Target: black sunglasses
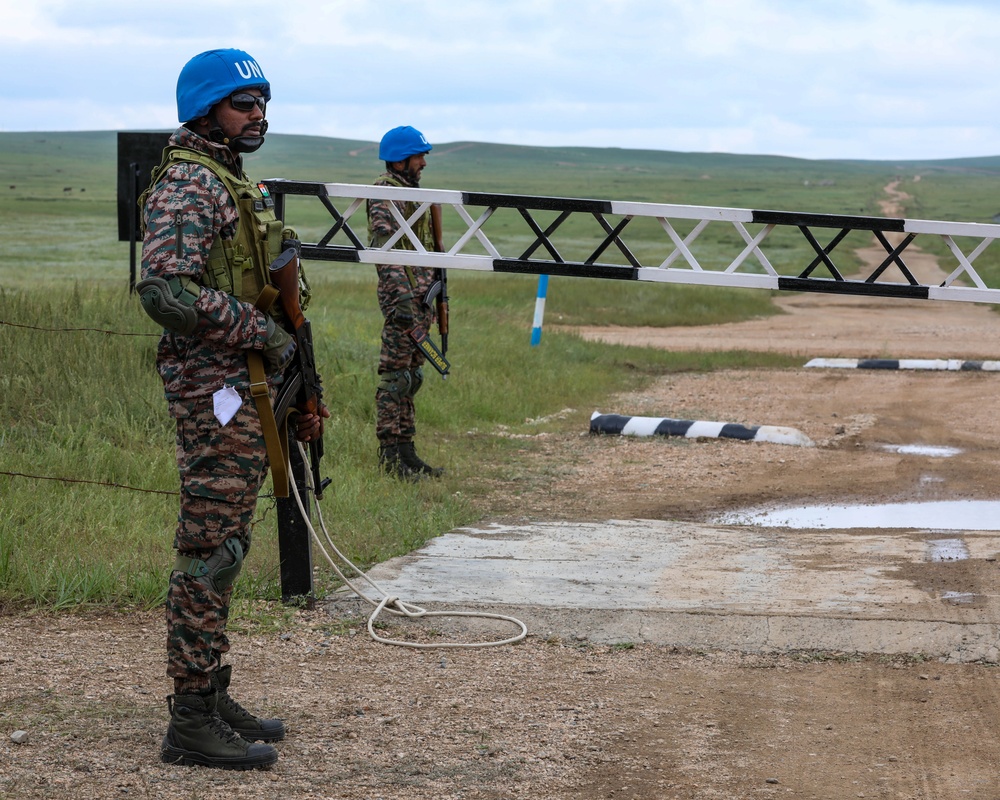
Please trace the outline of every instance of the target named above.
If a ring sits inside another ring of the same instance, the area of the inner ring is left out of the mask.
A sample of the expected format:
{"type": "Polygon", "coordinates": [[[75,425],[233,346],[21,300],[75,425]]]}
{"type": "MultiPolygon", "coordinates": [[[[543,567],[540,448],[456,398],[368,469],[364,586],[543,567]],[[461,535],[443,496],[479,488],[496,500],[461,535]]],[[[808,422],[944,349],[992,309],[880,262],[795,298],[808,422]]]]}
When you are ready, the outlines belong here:
{"type": "Polygon", "coordinates": [[[229,99],[234,109],[244,112],[248,112],[252,111],[255,105],[260,108],[261,112],[266,112],[266,99],[261,96],[257,96],[244,92],[240,92],[230,95],[229,99]]]}

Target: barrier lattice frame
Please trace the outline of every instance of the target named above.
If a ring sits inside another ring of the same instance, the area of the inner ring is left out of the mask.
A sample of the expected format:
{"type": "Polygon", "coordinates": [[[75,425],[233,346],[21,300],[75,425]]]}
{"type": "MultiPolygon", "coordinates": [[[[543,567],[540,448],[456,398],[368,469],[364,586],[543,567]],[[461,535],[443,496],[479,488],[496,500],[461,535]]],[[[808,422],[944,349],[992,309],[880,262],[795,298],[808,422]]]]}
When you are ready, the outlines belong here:
{"type": "Polygon", "coordinates": [[[546,275],[924,299],[1000,303],[1000,289],[987,286],[973,264],[994,239],[1000,238],[1000,225],[911,219],[519,195],[270,179],[264,182],[275,200],[278,217],[285,218],[286,196],[315,196],[326,208],[333,222],[322,238],[301,247],[304,259],[546,275]],[[865,278],[848,280],[832,258],[836,248],[852,231],[868,231],[885,251],[885,257],[865,278]],[[955,259],[945,280],[934,285],[920,283],[906,263],[907,251],[920,236],[941,239],[955,259]],[[452,208],[464,227],[444,252],[429,252],[416,237],[412,226],[434,204],[452,208]],[[596,220],[605,236],[587,258],[577,261],[564,259],[554,236],[573,215],[587,215],[596,220]],[[779,274],[764,248],[774,229],[797,229],[816,253],[809,263],[797,266],[788,274],[779,274]],[[706,268],[695,255],[694,245],[709,225],[731,225],[743,244],[723,268],[706,268]],[[407,220],[394,203],[388,204],[400,227],[396,234],[378,248],[367,247],[367,222],[363,207],[368,200],[409,201],[417,208],[407,220]],[[534,240],[519,253],[501,252],[501,245],[487,233],[487,223],[498,209],[513,209],[519,214],[534,240]],[[643,263],[626,239],[628,226],[637,218],[654,219],[664,231],[668,255],[657,263],[643,263]],[[599,260],[613,248],[620,254],[621,265],[599,260]],[[814,229],[836,231],[824,246],[814,229]],[[557,216],[547,223],[538,219],[539,212],[554,212],[557,216]],[[413,249],[394,249],[405,237],[413,249]],[[485,253],[469,253],[474,241],[485,253]],[[360,210],[359,222],[351,225],[360,210]]]}

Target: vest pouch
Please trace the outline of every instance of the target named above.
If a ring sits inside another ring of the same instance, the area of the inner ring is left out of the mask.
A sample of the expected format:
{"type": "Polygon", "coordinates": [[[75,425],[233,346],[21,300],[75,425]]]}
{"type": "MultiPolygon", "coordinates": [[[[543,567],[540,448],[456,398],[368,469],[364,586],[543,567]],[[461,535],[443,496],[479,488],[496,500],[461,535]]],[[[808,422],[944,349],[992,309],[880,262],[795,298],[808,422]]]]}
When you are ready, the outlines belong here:
{"type": "Polygon", "coordinates": [[[233,276],[229,264],[231,247],[229,243],[217,240],[210,251],[203,278],[203,282],[207,287],[230,294],[234,294],[234,285],[233,276]]]}

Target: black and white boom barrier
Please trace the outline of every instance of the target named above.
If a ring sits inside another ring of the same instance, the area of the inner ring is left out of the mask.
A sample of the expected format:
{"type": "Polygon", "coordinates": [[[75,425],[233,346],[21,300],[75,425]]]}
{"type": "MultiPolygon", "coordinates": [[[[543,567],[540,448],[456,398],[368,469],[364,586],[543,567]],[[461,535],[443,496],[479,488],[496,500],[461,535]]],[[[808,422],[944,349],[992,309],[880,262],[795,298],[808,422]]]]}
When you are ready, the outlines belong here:
{"type": "Polygon", "coordinates": [[[547,197],[270,179],[264,182],[275,200],[277,215],[289,225],[297,227],[290,198],[308,197],[322,204],[330,215],[330,227],[313,242],[303,242],[302,257],[317,260],[639,281],[990,303],[1000,303],[1000,288],[989,287],[974,268],[974,261],[1000,233],[1000,225],[988,224],[569,198],[547,197]],[[941,261],[948,274],[941,284],[921,285],[906,264],[907,248],[921,237],[942,241],[952,256],[941,261]],[[367,247],[366,201],[384,199],[414,203],[415,210],[407,219],[395,204],[390,204],[400,230],[378,248],[367,247]],[[886,256],[865,278],[848,280],[833,259],[835,248],[852,249],[869,246],[874,237],[886,256]],[[436,203],[448,214],[445,226],[445,252],[428,252],[413,232],[413,225],[436,203]],[[804,236],[814,254],[806,263],[789,263],[787,233],[804,236]],[[490,221],[503,218],[504,234],[491,236],[490,221]],[[411,249],[394,249],[406,241],[411,249]],[[766,251],[776,237],[772,253],[766,251]]]}
{"type": "Polygon", "coordinates": [[[634,436],[674,436],[690,438],[710,437],[715,438],[725,438],[809,447],[814,446],[813,441],[796,429],[782,426],[755,426],[749,427],[734,423],[730,423],[604,414],[594,411],[590,423],[590,433],[595,434],[634,436]]]}

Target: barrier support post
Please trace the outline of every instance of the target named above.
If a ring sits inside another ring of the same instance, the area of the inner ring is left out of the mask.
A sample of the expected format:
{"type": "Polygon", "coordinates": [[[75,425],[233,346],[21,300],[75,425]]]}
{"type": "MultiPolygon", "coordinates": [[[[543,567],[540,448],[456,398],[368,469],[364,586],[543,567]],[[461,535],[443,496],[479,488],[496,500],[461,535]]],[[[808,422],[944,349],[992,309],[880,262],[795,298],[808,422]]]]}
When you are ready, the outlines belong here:
{"type": "MultiPolygon", "coordinates": [[[[308,527],[300,512],[294,496],[277,499],[278,536],[282,601],[287,604],[304,604],[309,608],[315,603],[311,541],[308,527]]],[[[310,496],[306,476],[306,466],[299,449],[294,430],[290,427],[288,432],[290,464],[291,468],[289,479],[294,482],[307,514],[311,514],[310,496]]]]}
{"type": "Polygon", "coordinates": [[[531,346],[535,347],[539,345],[541,340],[542,329],[549,276],[546,273],[539,276],[531,340],[531,346]]]}

